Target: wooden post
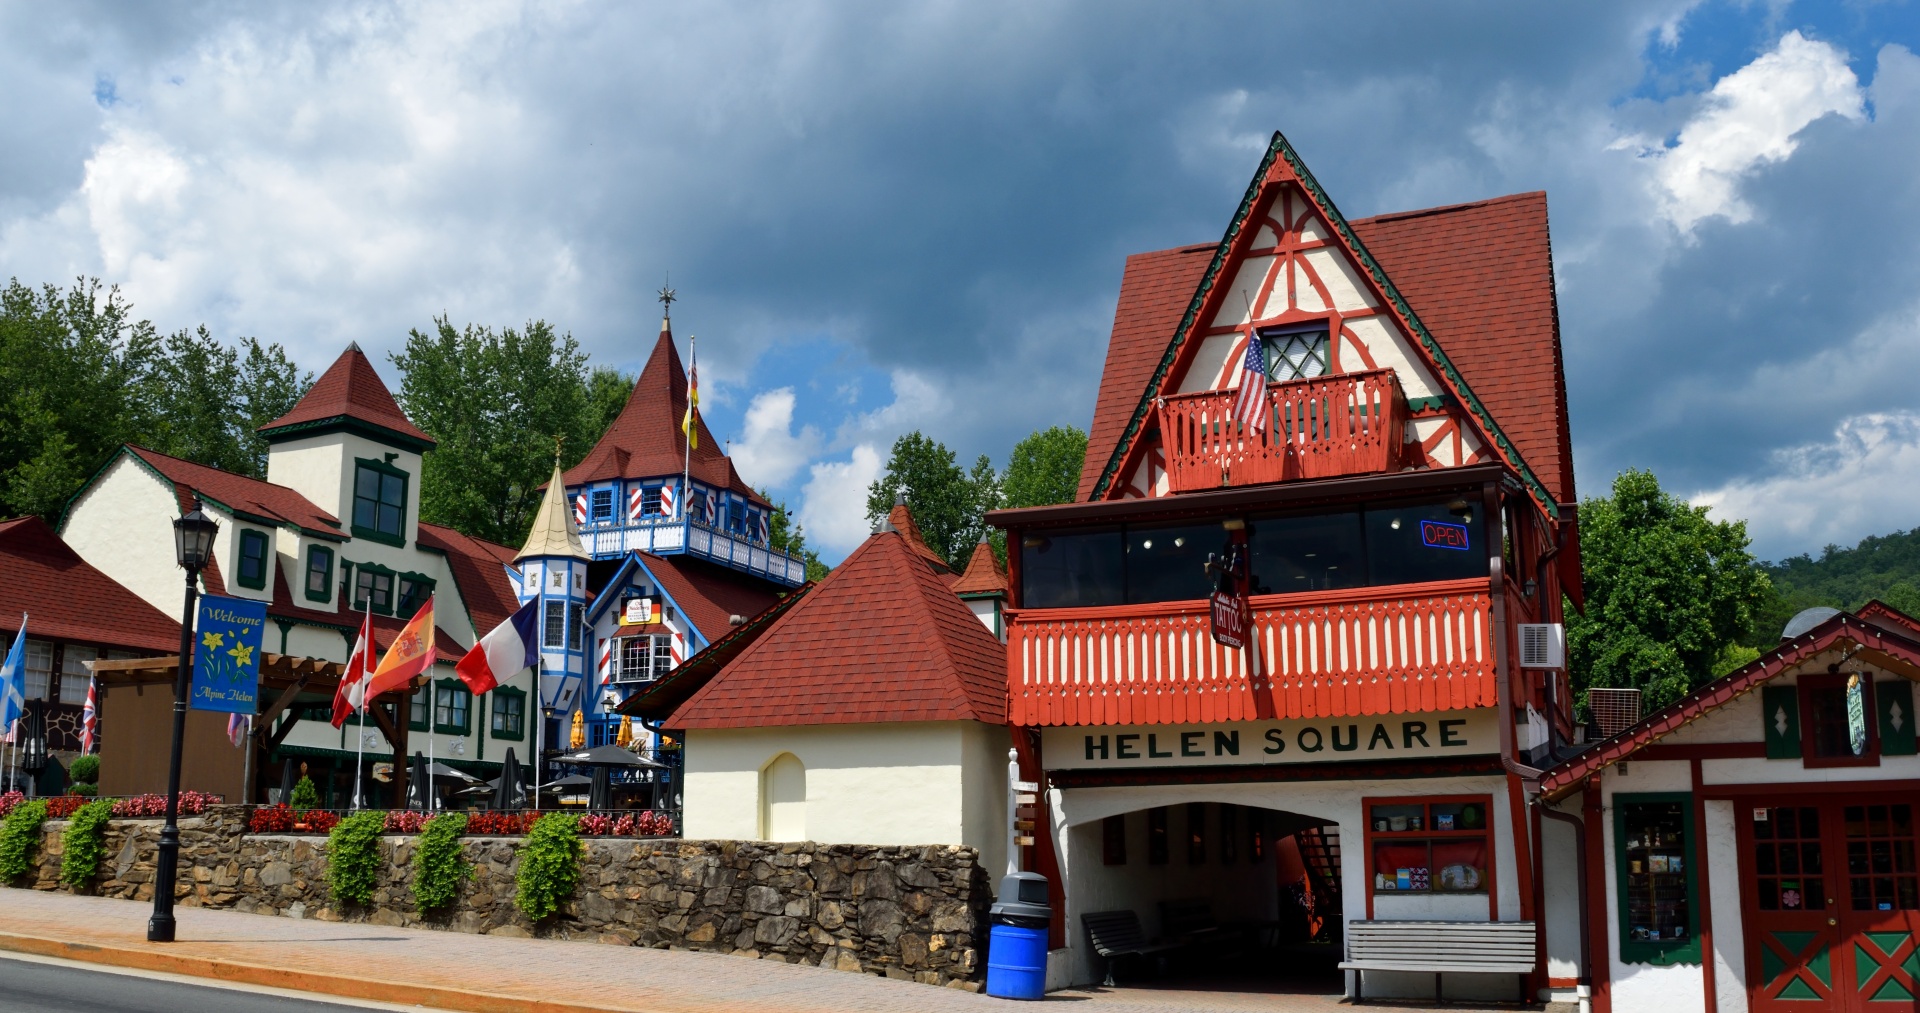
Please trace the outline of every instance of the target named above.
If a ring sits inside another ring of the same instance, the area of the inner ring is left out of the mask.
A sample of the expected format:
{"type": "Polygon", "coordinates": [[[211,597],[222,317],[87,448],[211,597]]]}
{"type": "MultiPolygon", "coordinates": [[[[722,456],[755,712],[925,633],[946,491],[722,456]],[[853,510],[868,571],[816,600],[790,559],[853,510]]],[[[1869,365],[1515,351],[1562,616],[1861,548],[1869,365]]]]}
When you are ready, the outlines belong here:
{"type": "Polygon", "coordinates": [[[400,809],[407,807],[407,793],[410,770],[408,760],[408,739],[411,716],[411,701],[413,686],[411,682],[396,699],[394,723],[398,737],[394,739],[393,808],[400,809]]]}

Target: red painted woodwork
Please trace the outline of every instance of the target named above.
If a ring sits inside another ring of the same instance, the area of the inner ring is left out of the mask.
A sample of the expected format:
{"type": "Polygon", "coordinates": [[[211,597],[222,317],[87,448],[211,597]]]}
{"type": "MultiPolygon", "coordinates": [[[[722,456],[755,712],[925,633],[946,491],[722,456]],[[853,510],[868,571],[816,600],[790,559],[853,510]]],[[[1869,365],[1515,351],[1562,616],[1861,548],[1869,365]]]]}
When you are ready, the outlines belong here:
{"type": "Polygon", "coordinates": [[[1371,715],[1494,706],[1498,699],[1489,581],[1469,580],[1252,597],[1254,644],[1246,651],[1231,651],[1212,642],[1205,600],[1090,608],[1009,610],[1009,722],[1022,726],[1197,723],[1282,718],[1371,715]]]}
{"type": "Polygon", "coordinates": [[[1381,369],[1273,384],[1268,390],[1269,424],[1263,431],[1237,425],[1229,418],[1236,392],[1230,389],[1166,397],[1157,404],[1170,485],[1174,493],[1225,487],[1375,473],[1398,469],[1407,413],[1404,395],[1393,370],[1381,369]]]}

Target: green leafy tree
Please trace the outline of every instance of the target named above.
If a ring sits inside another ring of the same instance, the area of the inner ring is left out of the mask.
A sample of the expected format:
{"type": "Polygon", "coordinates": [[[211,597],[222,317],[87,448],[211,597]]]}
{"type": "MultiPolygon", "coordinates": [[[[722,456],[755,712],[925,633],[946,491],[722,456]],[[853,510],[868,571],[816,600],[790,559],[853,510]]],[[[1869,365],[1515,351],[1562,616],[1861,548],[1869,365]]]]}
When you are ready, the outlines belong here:
{"type": "Polygon", "coordinates": [[[898,497],[903,495],[928,546],[950,563],[963,566],[984,529],[983,512],[999,504],[998,480],[987,456],[981,455],[970,472],[957,465],[953,451],[916,431],[896,439],[884,474],[869,487],[867,520],[874,524],[890,512],[898,497]]]}
{"type": "Polygon", "coordinates": [[[769,526],[769,539],[772,548],[789,553],[804,560],[807,580],[816,581],[824,579],[830,569],[819,559],[817,551],[808,548],[801,525],[794,519],[785,503],[774,499],[765,489],[758,490],[759,495],[773,505],[769,526]]]}
{"type": "Polygon", "coordinates": [[[1005,507],[1015,508],[1069,503],[1075,500],[1088,444],[1088,435],[1077,428],[1055,426],[1032,433],[1014,446],[1000,485],[1005,507]]]}
{"type": "Polygon", "coordinates": [[[221,343],[203,326],[191,331],[181,331],[165,338],[145,382],[148,426],[137,442],[168,454],[244,475],[265,477],[268,446],[255,430],[289,411],[312,382],[312,375],[301,373],[280,345],[243,337],[238,348],[221,343]]]}
{"type": "Polygon", "coordinates": [[[576,341],[542,321],[500,330],[472,325],[459,330],[442,316],[431,333],[411,331],[404,351],[390,356],[403,375],[397,399],[410,418],[439,442],[435,451],[426,456],[421,481],[421,518],[506,545],[523,543],[542,488],[552,473],[555,436],[561,437],[563,463],[570,466],[585,456],[624,403],[630,383],[615,370],[590,371],[576,341]]]}
{"type": "Polygon", "coordinates": [[[1582,708],[1587,687],[1641,688],[1646,711],[1662,707],[1714,677],[1738,639],[1747,633],[1770,590],[1769,578],[1749,552],[1745,522],[1714,522],[1706,512],[1662,491],[1652,473],[1630,469],[1616,477],[1610,497],[1583,501],[1579,513],[1586,605],[1584,615],[1567,609],[1569,661],[1582,708]]]}
{"type": "Polygon", "coordinates": [[[310,777],[303,774],[295,785],[288,802],[291,808],[302,811],[318,808],[320,803],[319,795],[316,786],[310,777]]]}
{"type": "Polygon", "coordinates": [[[78,757],[69,765],[68,776],[74,783],[97,784],[100,770],[99,756],[90,754],[78,757]]]}

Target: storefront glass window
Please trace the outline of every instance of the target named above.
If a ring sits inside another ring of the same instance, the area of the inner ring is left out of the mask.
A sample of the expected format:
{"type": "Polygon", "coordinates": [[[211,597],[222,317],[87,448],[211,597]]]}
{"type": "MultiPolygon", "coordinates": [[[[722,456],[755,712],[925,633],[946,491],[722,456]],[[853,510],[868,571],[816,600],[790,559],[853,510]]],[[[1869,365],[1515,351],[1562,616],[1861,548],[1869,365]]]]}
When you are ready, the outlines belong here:
{"type": "Polygon", "coordinates": [[[1365,516],[1369,583],[1375,585],[1418,583],[1488,576],[1488,554],[1483,539],[1484,526],[1478,504],[1459,499],[1449,501],[1406,504],[1369,508],[1365,516]]]}
{"type": "Polygon", "coordinates": [[[1197,599],[1206,597],[1213,590],[1204,566],[1209,554],[1225,552],[1226,533],[1218,522],[1208,524],[1173,526],[1129,526],[1126,530],[1126,601],[1136,603],[1197,599]]]}
{"type": "Polygon", "coordinates": [[[1700,957],[1693,914],[1695,905],[1692,799],[1686,794],[1615,795],[1617,880],[1619,885],[1620,945],[1622,961],[1653,964],[1698,963],[1700,957]]]}
{"type": "Polygon", "coordinates": [[[1259,518],[1251,523],[1253,583],[1256,593],[1285,593],[1361,586],[1368,578],[1360,511],[1355,510],[1329,514],[1259,518]]]}
{"type": "Polygon", "coordinates": [[[1032,532],[1023,535],[1021,561],[1022,605],[1031,608],[1095,606],[1122,604],[1125,600],[1123,570],[1125,556],[1122,534],[1117,528],[1102,531],[1032,532]]]}
{"type": "Polygon", "coordinates": [[[1492,914],[1493,855],[1489,795],[1365,799],[1367,818],[1366,838],[1369,863],[1368,900],[1370,911],[1377,898],[1401,895],[1482,895],[1488,898],[1490,918],[1492,914]]]}

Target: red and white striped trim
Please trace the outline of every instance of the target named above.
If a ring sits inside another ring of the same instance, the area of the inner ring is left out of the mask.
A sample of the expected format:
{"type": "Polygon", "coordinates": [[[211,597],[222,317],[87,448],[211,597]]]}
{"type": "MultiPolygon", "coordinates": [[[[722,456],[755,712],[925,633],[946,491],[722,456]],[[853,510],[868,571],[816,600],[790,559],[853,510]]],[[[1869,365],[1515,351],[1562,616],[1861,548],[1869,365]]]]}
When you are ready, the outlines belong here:
{"type": "Polygon", "coordinates": [[[585,524],[587,520],[588,504],[587,494],[583,492],[575,498],[574,507],[575,518],[578,524],[585,524]]]}
{"type": "Polygon", "coordinates": [[[629,493],[627,515],[630,522],[638,521],[643,514],[645,497],[643,490],[636,488],[629,493]]]}

